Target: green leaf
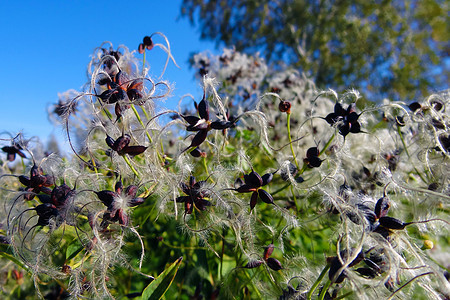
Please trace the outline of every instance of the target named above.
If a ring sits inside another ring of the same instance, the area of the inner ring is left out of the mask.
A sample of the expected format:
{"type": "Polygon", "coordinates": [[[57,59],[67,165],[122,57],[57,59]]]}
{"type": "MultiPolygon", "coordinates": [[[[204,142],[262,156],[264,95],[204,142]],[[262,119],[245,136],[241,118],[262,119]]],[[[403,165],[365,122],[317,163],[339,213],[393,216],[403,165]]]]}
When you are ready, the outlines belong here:
{"type": "Polygon", "coordinates": [[[0,251],[0,255],[16,264],[18,266],[30,273],[30,271],[28,267],[23,263],[17,259],[17,258],[10,254],[2,251],[0,251]]]}
{"type": "Polygon", "coordinates": [[[152,299],[161,299],[166,292],[169,288],[173,281],[182,261],[182,256],[173,263],[168,267],[144,289],[141,299],[143,300],[152,299]]]}
{"type": "Polygon", "coordinates": [[[70,260],[74,258],[78,253],[82,251],[83,247],[78,239],[74,239],[69,245],[67,248],[66,253],[66,260],[70,260]]]}

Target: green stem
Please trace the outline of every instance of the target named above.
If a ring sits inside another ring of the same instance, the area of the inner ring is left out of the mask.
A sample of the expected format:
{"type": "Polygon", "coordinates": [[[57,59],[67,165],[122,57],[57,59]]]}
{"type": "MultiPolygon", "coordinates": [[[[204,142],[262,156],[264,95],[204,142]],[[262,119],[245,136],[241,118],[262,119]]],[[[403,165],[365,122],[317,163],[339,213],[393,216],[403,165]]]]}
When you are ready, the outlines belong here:
{"type": "Polygon", "coordinates": [[[244,272],[253,288],[254,288],[254,290],[258,296],[259,299],[263,299],[262,298],[261,294],[258,289],[254,284],[253,280],[248,274],[245,270],[244,272]]]}
{"type": "Polygon", "coordinates": [[[133,104],[131,104],[131,107],[137,119],[145,131],[150,143],[153,143],[152,139],[150,135],[146,129],[146,128],[138,112],[133,104]]]}
{"type": "Polygon", "coordinates": [[[24,161],[24,160],[21,156],[21,162],[23,170],[24,172],[26,168],[24,161]]]}
{"type": "Polygon", "coordinates": [[[313,294],[326,274],[328,271],[330,267],[330,266],[328,263],[325,268],[324,268],[315,282],[311,288],[307,295],[307,300],[311,300],[311,298],[313,294]]]}
{"type": "Polygon", "coordinates": [[[123,157],[125,161],[128,165],[132,171],[136,176],[138,178],[140,178],[139,174],[137,172],[134,167],[133,167],[131,163],[126,155],[123,155],[123,157]]]}
{"type": "Polygon", "coordinates": [[[353,294],[353,291],[351,291],[343,295],[336,298],[334,299],[336,300],[345,299],[352,294],[353,294]]]}
{"type": "MultiPolygon", "coordinates": [[[[203,156],[202,159],[203,165],[206,173],[209,178],[210,175],[208,171],[206,159],[207,158],[203,156]]],[[[214,183],[212,179],[210,177],[210,180],[214,183]]]]}
{"type": "Polygon", "coordinates": [[[328,280],[322,289],[322,290],[319,296],[318,300],[323,300],[325,296],[326,293],[331,285],[331,280],[328,280]]]}
{"type": "Polygon", "coordinates": [[[282,187],[274,192],[271,193],[272,197],[273,196],[276,194],[277,194],[282,191],[286,188],[290,186],[292,184],[288,183],[282,187]]]}
{"type": "Polygon", "coordinates": [[[290,126],[290,118],[291,114],[289,113],[287,113],[287,126],[288,136],[290,147],[294,160],[295,164],[298,170],[299,168],[300,170],[297,160],[293,146],[292,142],[290,126]]]}
{"type": "Polygon", "coordinates": [[[109,117],[110,120],[111,118],[112,120],[113,116],[108,110],[109,109],[104,108],[103,111],[107,117],[109,117]]]}
{"type": "Polygon", "coordinates": [[[302,169],[298,172],[298,176],[302,175],[308,168],[307,164],[303,164],[302,169]]]}
{"type": "Polygon", "coordinates": [[[320,150],[319,156],[326,151],[331,144],[335,137],[335,133],[334,133],[327,142],[326,144],[321,151],[320,150]]]}

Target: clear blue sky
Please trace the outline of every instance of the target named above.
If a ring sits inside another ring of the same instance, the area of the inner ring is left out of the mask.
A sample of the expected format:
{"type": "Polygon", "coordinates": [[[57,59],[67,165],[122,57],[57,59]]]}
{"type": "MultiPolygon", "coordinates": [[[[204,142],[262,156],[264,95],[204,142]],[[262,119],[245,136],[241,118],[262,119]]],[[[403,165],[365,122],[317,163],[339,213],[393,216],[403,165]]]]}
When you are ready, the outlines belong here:
{"type": "MultiPolygon", "coordinates": [[[[122,44],[134,50],[145,36],[158,31],[163,33],[169,38],[174,56],[181,69],[170,63],[164,78],[175,84],[174,96],[166,104],[173,107],[179,97],[187,93],[198,96],[202,93],[199,84],[193,79],[194,71],[188,68],[189,53],[214,49],[214,43],[200,41],[198,30],[192,27],[187,19],[179,19],[181,0],[151,1],[85,1],[0,1],[0,57],[1,61],[0,84],[0,101],[2,113],[0,119],[0,132],[7,131],[13,134],[22,130],[27,137],[38,136],[44,141],[52,133],[60,140],[65,138],[60,128],[55,128],[47,118],[47,107],[58,100],[58,93],[71,89],[79,90],[86,81],[86,68],[93,50],[104,41],[111,41],[115,47],[122,44]]],[[[161,58],[152,58],[152,51],[146,56],[152,65],[151,71],[159,75],[161,58]]],[[[162,57],[162,50],[155,48],[155,57],[162,57]]]]}

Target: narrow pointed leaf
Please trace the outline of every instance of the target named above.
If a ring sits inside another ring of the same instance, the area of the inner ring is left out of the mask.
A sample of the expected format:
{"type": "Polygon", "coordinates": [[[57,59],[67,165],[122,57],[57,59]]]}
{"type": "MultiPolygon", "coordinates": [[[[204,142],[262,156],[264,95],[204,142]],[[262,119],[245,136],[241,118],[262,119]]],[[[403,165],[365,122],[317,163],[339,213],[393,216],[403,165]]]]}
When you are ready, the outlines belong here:
{"type": "Polygon", "coordinates": [[[173,281],[180,266],[182,261],[182,256],[173,263],[168,267],[144,289],[141,299],[143,300],[152,299],[161,299],[169,288],[173,281]]]}
{"type": "Polygon", "coordinates": [[[74,239],[68,246],[66,250],[66,260],[68,261],[72,259],[77,256],[77,254],[81,252],[82,251],[84,247],[78,239],[74,239]]]}

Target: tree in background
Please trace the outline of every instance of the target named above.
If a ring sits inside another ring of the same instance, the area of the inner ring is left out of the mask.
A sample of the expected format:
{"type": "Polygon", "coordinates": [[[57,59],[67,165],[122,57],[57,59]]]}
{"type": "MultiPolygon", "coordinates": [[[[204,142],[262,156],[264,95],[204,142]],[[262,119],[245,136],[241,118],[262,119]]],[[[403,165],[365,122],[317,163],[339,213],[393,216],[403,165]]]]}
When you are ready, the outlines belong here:
{"type": "Polygon", "coordinates": [[[327,1],[283,0],[278,1],[260,0],[183,0],[181,13],[194,24],[196,19],[201,30],[201,38],[216,40],[218,45],[235,46],[238,51],[261,51],[265,57],[275,68],[284,64],[294,66],[314,79],[317,86],[321,88],[331,87],[341,89],[355,87],[374,100],[380,100],[386,96],[394,100],[412,99],[447,88],[447,75],[449,47],[449,19],[447,14],[449,2],[440,0],[416,1],[412,0],[398,1],[351,1],[347,0],[327,1]]]}

